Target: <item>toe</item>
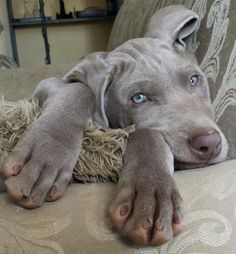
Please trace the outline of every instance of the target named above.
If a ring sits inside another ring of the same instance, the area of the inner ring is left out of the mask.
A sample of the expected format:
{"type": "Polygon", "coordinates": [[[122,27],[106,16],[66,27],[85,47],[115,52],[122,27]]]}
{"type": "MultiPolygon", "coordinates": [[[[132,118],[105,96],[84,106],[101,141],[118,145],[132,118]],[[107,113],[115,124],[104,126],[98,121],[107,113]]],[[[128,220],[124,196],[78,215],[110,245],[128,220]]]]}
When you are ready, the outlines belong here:
{"type": "Polygon", "coordinates": [[[127,232],[128,239],[132,241],[134,243],[139,246],[144,246],[148,245],[150,238],[150,229],[146,228],[142,226],[141,226],[137,229],[132,230],[129,232],[127,232]]]}
{"type": "Polygon", "coordinates": [[[150,245],[153,246],[158,246],[163,244],[167,242],[171,239],[172,239],[173,235],[172,227],[170,226],[165,226],[165,227],[160,229],[156,228],[154,228],[152,238],[150,242],[150,245]]]}
{"type": "Polygon", "coordinates": [[[18,175],[21,171],[22,170],[22,166],[18,164],[14,163],[9,164],[11,163],[4,165],[1,171],[4,177],[5,176],[6,178],[10,178],[9,177],[18,175]]]}
{"type": "Polygon", "coordinates": [[[60,171],[55,181],[47,194],[46,199],[46,201],[50,202],[55,201],[61,197],[64,193],[69,183],[71,182],[72,174],[71,170],[68,170],[68,167],[63,167],[60,171]]]}
{"type": "Polygon", "coordinates": [[[116,196],[109,209],[109,216],[110,216],[113,227],[119,230],[121,230],[130,215],[131,215],[134,198],[135,193],[133,188],[129,187],[126,187],[122,188],[117,188],[117,192],[116,196]]]}
{"type": "Polygon", "coordinates": [[[30,194],[29,197],[25,198],[24,197],[20,203],[23,207],[31,209],[34,208],[40,207],[44,202],[48,193],[52,186],[55,181],[56,177],[56,171],[54,170],[50,167],[47,167],[43,169],[43,170],[32,189],[30,194]]]}
{"type": "Polygon", "coordinates": [[[138,192],[134,202],[133,211],[130,217],[127,221],[124,227],[121,232],[122,234],[128,238],[134,243],[137,245],[139,245],[143,246],[148,245],[151,238],[152,231],[153,225],[153,220],[155,212],[156,207],[156,203],[154,193],[150,193],[145,191],[140,191],[142,192],[138,192]]]}
{"type": "Polygon", "coordinates": [[[112,222],[114,226],[118,229],[119,229],[123,226],[129,215],[131,211],[131,203],[123,203],[123,204],[119,206],[115,209],[109,211],[109,214],[112,222]]]}
{"type": "Polygon", "coordinates": [[[37,181],[41,171],[41,168],[38,164],[31,160],[26,164],[24,166],[20,173],[16,176],[13,176],[9,178],[5,181],[6,188],[9,195],[14,201],[18,202],[25,198],[29,198],[31,191],[33,187],[37,181]]]}
{"type": "Polygon", "coordinates": [[[153,229],[152,238],[150,242],[151,245],[154,246],[162,245],[163,244],[170,240],[173,236],[172,223],[172,218],[173,210],[172,203],[169,197],[166,197],[163,195],[159,197],[157,202],[158,206],[157,213],[157,218],[153,229]]]}
{"type": "Polygon", "coordinates": [[[18,201],[22,199],[23,197],[23,195],[22,190],[20,186],[15,184],[16,183],[18,182],[16,181],[15,177],[11,177],[9,178],[5,181],[5,185],[10,198],[15,201],[18,201]]]}
{"type": "Polygon", "coordinates": [[[1,170],[1,173],[7,178],[9,177],[18,175],[21,171],[24,164],[24,161],[22,157],[21,159],[19,155],[15,153],[11,153],[11,155],[7,157],[7,158],[4,162],[3,166],[1,170]]]}
{"type": "Polygon", "coordinates": [[[182,232],[184,228],[183,219],[183,218],[179,213],[175,213],[174,211],[173,215],[172,222],[173,235],[175,236],[182,232]]]}
{"type": "Polygon", "coordinates": [[[13,176],[15,176],[19,174],[23,168],[24,164],[28,161],[31,155],[31,147],[29,144],[25,144],[23,141],[19,141],[17,145],[16,145],[14,149],[6,159],[1,170],[2,174],[7,178],[13,176]]]}
{"type": "Polygon", "coordinates": [[[172,225],[173,231],[174,236],[175,236],[181,232],[183,231],[184,227],[183,223],[184,213],[183,201],[177,189],[174,189],[173,193],[172,191],[171,199],[173,207],[172,225]]]}
{"type": "Polygon", "coordinates": [[[34,193],[35,194],[30,195],[30,197],[26,198],[24,198],[20,201],[20,205],[25,208],[30,209],[34,209],[39,207],[43,205],[44,200],[41,198],[39,198],[39,195],[38,195],[34,193]]]}

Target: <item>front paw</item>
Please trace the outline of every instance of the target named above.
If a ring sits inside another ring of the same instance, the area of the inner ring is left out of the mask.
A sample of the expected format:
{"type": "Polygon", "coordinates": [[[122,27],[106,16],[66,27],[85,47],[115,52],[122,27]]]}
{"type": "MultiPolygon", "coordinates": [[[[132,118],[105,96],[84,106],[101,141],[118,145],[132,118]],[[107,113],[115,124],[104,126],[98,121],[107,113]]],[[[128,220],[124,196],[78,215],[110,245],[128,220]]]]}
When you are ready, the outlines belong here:
{"type": "Polygon", "coordinates": [[[53,201],[61,197],[71,179],[73,168],[79,153],[78,145],[73,145],[72,139],[76,141],[75,136],[71,138],[69,134],[63,136],[60,132],[55,130],[51,131],[48,129],[44,128],[43,122],[37,121],[25,132],[12,152],[3,164],[2,173],[6,178],[5,183],[9,196],[17,203],[26,208],[35,208],[41,206],[46,201],[53,201]]]}
{"type": "Polygon", "coordinates": [[[165,243],[183,230],[183,203],[172,177],[168,175],[161,180],[152,178],[146,178],[137,175],[131,180],[127,180],[119,182],[114,200],[110,207],[109,213],[111,218],[112,223],[116,230],[120,232],[122,236],[130,240],[137,245],[146,245],[157,246],[165,243]]]}

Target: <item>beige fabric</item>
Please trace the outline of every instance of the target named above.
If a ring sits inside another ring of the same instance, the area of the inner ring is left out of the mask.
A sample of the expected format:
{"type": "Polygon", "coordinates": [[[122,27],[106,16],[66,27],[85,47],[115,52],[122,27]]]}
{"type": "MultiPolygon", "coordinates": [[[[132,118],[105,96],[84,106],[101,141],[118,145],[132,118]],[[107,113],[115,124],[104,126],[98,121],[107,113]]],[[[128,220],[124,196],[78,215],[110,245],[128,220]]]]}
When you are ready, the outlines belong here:
{"type": "Polygon", "coordinates": [[[182,254],[235,254],[236,246],[236,172],[235,168],[236,164],[236,160],[234,160],[206,168],[178,172],[174,174],[185,204],[186,213],[185,220],[185,231],[169,243],[160,247],[152,248],[136,248],[128,245],[120,239],[117,234],[113,233],[109,227],[109,222],[106,215],[106,209],[111,198],[111,194],[114,186],[111,184],[88,184],[84,185],[74,184],[70,186],[64,197],[59,201],[51,203],[46,203],[42,208],[34,210],[25,210],[9,202],[5,194],[0,194],[0,254],[69,254],[93,254],[97,253],[108,254],[182,254]]]}
{"type": "Polygon", "coordinates": [[[236,122],[236,34],[235,30],[236,20],[236,1],[224,0],[198,0],[200,1],[190,0],[127,0],[122,7],[118,17],[115,22],[109,42],[108,49],[112,49],[129,39],[144,36],[148,22],[151,16],[157,9],[174,4],[182,4],[198,13],[202,22],[197,35],[188,46],[191,51],[195,52],[203,70],[208,78],[215,116],[216,121],[225,134],[230,146],[229,158],[236,158],[236,134],[235,130],[236,122]]]}

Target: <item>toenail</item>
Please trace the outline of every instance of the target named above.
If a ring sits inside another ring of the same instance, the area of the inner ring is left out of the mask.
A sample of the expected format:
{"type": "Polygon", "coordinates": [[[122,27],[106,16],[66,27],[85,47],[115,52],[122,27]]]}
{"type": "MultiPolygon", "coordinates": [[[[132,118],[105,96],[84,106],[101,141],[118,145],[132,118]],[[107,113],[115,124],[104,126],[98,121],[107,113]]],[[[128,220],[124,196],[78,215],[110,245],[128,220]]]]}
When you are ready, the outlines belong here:
{"type": "Polygon", "coordinates": [[[162,225],[161,224],[158,220],[155,227],[158,231],[163,231],[164,230],[164,226],[162,225]]]}
{"type": "Polygon", "coordinates": [[[22,191],[21,192],[23,196],[23,198],[28,199],[30,195],[30,191],[28,190],[29,191],[24,190],[22,191]]]}
{"type": "Polygon", "coordinates": [[[150,228],[151,227],[153,223],[151,219],[149,218],[147,218],[144,222],[143,224],[144,228],[150,228]]]}
{"type": "Polygon", "coordinates": [[[23,198],[25,199],[29,198],[29,195],[27,194],[23,194],[23,198]]]}
{"type": "Polygon", "coordinates": [[[180,222],[180,219],[178,215],[174,215],[173,218],[173,223],[176,224],[180,224],[181,220],[180,222]]]}
{"type": "Polygon", "coordinates": [[[127,215],[127,214],[129,211],[129,206],[127,205],[125,205],[121,207],[120,210],[120,215],[123,216],[127,215]]]}
{"type": "Polygon", "coordinates": [[[57,189],[56,185],[53,185],[50,191],[49,196],[52,197],[57,193],[57,189]]]}
{"type": "Polygon", "coordinates": [[[18,175],[21,169],[22,168],[18,165],[14,165],[16,166],[13,166],[12,170],[13,172],[14,177],[15,176],[18,175]]]}

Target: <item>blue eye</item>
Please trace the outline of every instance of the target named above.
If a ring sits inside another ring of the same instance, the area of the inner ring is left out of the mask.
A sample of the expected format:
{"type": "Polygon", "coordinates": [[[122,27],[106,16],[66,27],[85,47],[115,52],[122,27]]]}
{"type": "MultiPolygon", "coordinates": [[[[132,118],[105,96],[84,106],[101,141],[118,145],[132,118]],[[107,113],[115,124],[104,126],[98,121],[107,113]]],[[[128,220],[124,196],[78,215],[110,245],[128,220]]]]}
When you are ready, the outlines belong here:
{"type": "Polygon", "coordinates": [[[192,86],[193,86],[197,85],[198,81],[198,77],[200,76],[196,75],[193,75],[190,80],[191,87],[192,86]]]}
{"type": "Polygon", "coordinates": [[[139,93],[135,95],[131,98],[133,102],[137,104],[145,102],[147,100],[147,96],[141,93],[139,93]]]}

